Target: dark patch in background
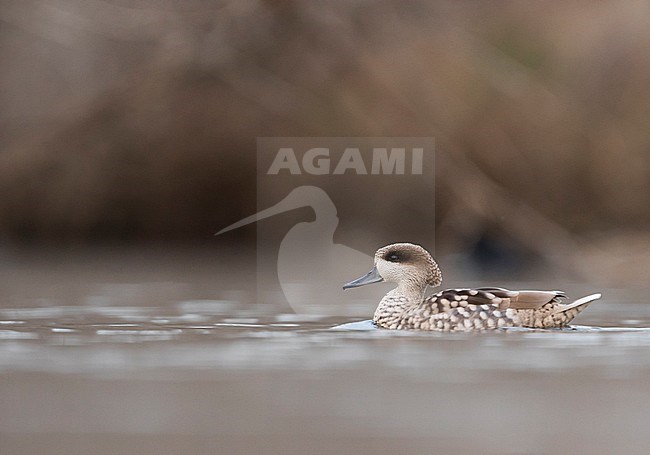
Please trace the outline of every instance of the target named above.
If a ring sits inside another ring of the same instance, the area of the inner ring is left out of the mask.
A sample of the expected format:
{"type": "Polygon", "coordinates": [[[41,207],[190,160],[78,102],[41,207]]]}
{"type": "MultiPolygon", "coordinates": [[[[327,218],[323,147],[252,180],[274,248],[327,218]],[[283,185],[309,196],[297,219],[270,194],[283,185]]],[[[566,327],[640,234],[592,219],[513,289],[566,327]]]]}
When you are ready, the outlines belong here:
{"type": "Polygon", "coordinates": [[[389,201],[411,211],[412,215],[398,224],[372,214],[355,217],[356,200],[338,207],[344,220],[340,242],[371,250],[370,240],[415,240],[435,245],[436,253],[468,255],[485,264],[504,256],[509,264],[544,260],[551,264],[567,264],[557,254],[581,258],[569,267],[598,278],[636,282],[647,277],[650,173],[650,111],[649,10],[643,3],[608,2],[555,5],[507,3],[392,1],[304,4],[300,2],[168,2],[140,1],[86,2],[68,0],[56,2],[5,1],[0,9],[0,237],[6,245],[64,245],[109,243],[182,243],[215,246],[253,243],[255,228],[230,233],[228,238],[212,239],[212,232],[255,212],[255,138],[262,136],[431,136],[436,138],[436,213],[410,189],[389,201]]]}

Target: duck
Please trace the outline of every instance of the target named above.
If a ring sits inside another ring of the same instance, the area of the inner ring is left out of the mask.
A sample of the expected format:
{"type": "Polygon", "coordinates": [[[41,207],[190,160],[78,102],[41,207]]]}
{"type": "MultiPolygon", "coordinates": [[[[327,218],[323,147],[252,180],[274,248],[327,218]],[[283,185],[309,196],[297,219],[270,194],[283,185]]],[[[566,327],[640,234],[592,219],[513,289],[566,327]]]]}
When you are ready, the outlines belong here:
{"type": "Polygon", "coordinates": [[[394,243],[378,249],[374,256],[374,267],[365,275],[344,285],[343,290],[380,282],[391,283],[397,285],[382,298],[373,316],[373,322],[377,327],[387,329],[456,332],[481,331],[511,327],[523,327],[536,329],[564,328],[592,302],[602,297],[600,293],[590,295],[568,303],[562,303],[567,296],[562,290],[511,290],[499,287],[490,287],[451,289],[443,290],[425,297],[427,287],[439,287],[442,283],[442,271],[432,256],[423,246],[410,243],[394,243]]]}

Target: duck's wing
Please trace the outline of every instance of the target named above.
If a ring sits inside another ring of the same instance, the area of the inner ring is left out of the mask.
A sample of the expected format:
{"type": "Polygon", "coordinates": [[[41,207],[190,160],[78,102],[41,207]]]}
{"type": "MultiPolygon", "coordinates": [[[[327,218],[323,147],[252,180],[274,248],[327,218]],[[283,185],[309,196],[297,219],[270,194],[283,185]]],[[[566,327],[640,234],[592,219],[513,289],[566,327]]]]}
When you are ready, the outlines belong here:
{"type": "Polygon", "coordinates": [[[490,287],[488,288],[477,288],[477,290],[482,291],[495,296],[495,300],[498,299],[506,300],[509,308],[518,309],[537,309],[549,303],[559,303],[561,299],[567,297],[563,291],[556,290],[552,291],[540,290],[510,290],[502,288],[490,287]]]}
{"type": "Polygon", "coordinates": [[[504,310],[508,308],[517,309],[538,309],[548,303],[557,302],[566,297],[565,293],[561,291],[521,290],[509,290],[504,288],[490,287],[482,287],[484,288],[450,289],[440,291],[430,296],[426,299],[429,304],[438,308],[438,312],[443,313],[459,306],[464,307],[468,305],[494,305],[500,310],[504,310]]]}

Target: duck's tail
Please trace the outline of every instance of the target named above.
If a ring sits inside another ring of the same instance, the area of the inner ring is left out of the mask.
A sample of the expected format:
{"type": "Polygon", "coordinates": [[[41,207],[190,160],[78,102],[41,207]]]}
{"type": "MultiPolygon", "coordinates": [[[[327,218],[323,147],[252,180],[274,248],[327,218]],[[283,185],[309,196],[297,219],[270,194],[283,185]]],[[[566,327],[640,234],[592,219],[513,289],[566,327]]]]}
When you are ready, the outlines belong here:
{"type": "Polygon", "coordinates": [[[550,315],[545,318],[544,325],[547,327],[561,327],[567,325],[572,320],[593,301],[600,299],[602,295],[599,293],[598,293],[583,297],[571,303],[558,305],[556,309],[554,309],[550,315]]]}

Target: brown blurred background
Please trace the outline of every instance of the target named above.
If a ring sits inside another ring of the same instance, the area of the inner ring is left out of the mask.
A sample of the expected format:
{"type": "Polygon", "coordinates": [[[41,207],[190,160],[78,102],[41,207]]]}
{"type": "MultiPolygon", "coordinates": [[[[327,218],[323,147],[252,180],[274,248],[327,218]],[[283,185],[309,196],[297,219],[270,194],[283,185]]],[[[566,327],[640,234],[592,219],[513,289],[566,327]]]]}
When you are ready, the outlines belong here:
{"type": "Polygon", "coordinates": [[[263,136],[431,136],[436,138],[436,212],[420,206],[412,194],[394,194],[389,203],[408,206],[413,216],[406,226],[375,219],[355,219],[354,202],[339,208],[352,230],[342,227],[337,240],[370,253],[381,239],[402,239],[433,243],[433,229],[437,254],[463,254],[478,262],[511,256],[562,267],[609,286],[646,285],[650,275],[650,5],[643,1],[500,2],[356,1],[300,2],[296,1],[5,0],[0,3],[0,240],[5,246],[179,243],[213,248],[254,243],[255,228],[236,231],[226,239],[213,238],[212,233],[256,211],[256,138],[263,136]],[[364,225],[371,236],[360,235],[364,225]]]}

